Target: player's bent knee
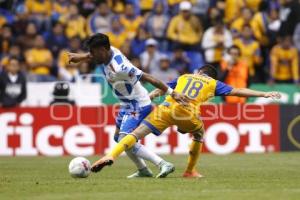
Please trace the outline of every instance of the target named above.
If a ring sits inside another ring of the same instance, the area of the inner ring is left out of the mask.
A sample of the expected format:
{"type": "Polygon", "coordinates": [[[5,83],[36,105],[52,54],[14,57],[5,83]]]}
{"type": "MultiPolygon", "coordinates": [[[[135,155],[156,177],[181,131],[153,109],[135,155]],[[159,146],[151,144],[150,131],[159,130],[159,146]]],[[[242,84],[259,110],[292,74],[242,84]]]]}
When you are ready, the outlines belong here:
{"type": "Polygon", "coordinates": [[[203,142],[203,132],[201,131],[197,132],[192,133],[193,137],[193,139],[194,141],[203,142]]]}
{"type": "Polygon", "coordinates": [[[152,130],[148,128],[148,127],[143,124],[142,124],[138,126],[139,127],[135,129],[131,134],[137,138],[137,140],[144,138],[145,136],[152,132],[152,130]]]}

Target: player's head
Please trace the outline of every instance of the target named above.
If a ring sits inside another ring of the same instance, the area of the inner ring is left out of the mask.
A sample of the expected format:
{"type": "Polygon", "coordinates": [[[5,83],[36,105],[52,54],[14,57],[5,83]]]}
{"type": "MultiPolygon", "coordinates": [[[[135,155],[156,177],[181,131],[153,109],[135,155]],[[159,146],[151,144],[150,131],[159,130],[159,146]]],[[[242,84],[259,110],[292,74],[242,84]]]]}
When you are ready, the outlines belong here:
{"type": "Polygon", "coordinates": [[[198,74],[205,74],[214,79],[218,78],[217,77],[217,71],[215,67],[209,64],[206,64],[204,65],[199,69],[198,74]]]}
{"type": "Polygon", "coordinates": [[[87,46],[93,58],[97,63],[101,64],[106,62],[109,61],[110,57],[110,43],[109,39],[107,35],[101,33],[97,33],[89,37],[86,42],[86,46],[87,46]]]}

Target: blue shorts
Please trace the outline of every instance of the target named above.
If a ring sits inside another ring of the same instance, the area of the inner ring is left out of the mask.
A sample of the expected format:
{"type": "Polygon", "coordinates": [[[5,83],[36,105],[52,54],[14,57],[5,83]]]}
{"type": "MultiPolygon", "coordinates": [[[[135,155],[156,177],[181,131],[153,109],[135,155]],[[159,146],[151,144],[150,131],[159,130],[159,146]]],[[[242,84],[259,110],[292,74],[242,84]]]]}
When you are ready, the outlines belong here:
{"type": "Polygon", "coordinates": [[[148,105],[143,107],[134,109],[127,107],[122,107],[118,114],[118,115],[116,119],[116,125],[120,130],[120,134],[128,134],[132,132],[133,130],[137,128],[144,118],[148,116],[148,114],[150,114],[152,110],[152,105],[148,105]]]}

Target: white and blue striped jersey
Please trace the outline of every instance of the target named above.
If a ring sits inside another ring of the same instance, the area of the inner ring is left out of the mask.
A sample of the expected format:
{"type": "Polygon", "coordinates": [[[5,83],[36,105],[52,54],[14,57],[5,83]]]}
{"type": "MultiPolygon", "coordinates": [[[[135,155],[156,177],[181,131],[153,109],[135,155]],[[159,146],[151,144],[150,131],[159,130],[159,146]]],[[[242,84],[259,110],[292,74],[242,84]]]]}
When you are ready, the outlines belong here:
{"type": "Polygon", "coordinates": [[[104,75],[105,75],[106,79],[112,88],[114,92],[121,102],[121,105],[131,105],[135,107],[143,107],[152,103],[149,97],[148,92],[142,85],[139,80],[142,76],[143,72],[132,64],[117,48],[111,47],[113,54],[111,61],[106,65],[103,64],[100,66],[104,75]]]}

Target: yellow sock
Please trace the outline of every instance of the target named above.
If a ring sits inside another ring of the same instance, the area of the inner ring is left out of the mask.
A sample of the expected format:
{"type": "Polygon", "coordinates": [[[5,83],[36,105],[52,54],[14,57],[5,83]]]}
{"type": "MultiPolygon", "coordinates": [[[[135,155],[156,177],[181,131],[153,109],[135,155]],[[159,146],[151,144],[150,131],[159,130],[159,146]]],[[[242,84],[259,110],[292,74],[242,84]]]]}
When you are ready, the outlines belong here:
{"type": "Polygon", "coordinates": [[[137,141],[136,142],[136,137],[132,135],[128,134],[130,135],[125,136],[119,143],[117,143],[109,154],[111,156],[115,159],[116,158],[123,152],[128,149],[132,147],[137,141]]]}
{"type": "Polygon", "coordinates": [[[200,155],[200,152],[202,148],[202,143],[198,141],[194,141],[194,139],[190,147],[189,155],[188,160],[188,164],[186,170],[186,172],[192,172],[195,168],[195,166],[200,155]]]}

